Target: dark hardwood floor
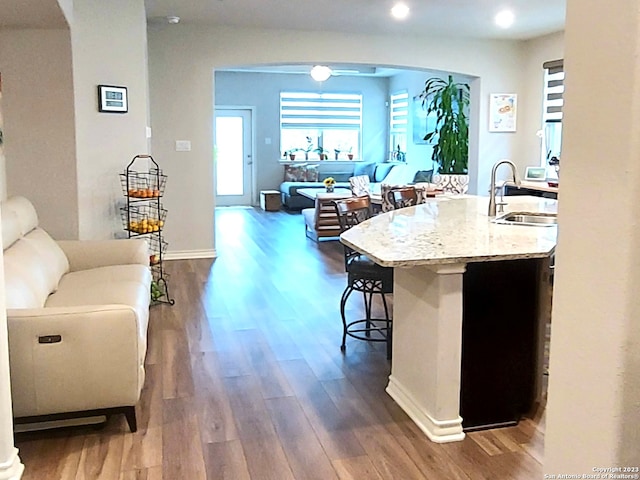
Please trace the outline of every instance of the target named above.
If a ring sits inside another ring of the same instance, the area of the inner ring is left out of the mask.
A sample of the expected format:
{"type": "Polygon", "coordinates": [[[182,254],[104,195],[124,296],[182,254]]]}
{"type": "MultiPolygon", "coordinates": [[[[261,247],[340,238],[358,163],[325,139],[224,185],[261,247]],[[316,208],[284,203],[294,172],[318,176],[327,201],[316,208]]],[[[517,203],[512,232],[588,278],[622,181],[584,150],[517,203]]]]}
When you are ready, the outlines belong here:
{"type": "MultiPolygon", "coordinates": [[[[139,431],[131,435],[123,417],[112,417],[103,430],[80,428],[17,435],[16,442],[26,469],[24,479],[192,480],[381,479],[465,479],[542,479],[544,407],[516,427],[471,433],[461,442],[440,445],[430,442],[384,391],[390,369],[384,345],[348,340],[346,354],[340,353],[341,329],[339,299],[346,282],[341,245],[334,241],[317,244],[306,238],[301,215],[244,208],[219,208],[216,213],[217,259],[166,262],[176,306],[154,306],[151,311],[145,387],[137,410],[139,431]]],[[[355,297],[350,302],[352,316],[359,313],[355,297]]]]}

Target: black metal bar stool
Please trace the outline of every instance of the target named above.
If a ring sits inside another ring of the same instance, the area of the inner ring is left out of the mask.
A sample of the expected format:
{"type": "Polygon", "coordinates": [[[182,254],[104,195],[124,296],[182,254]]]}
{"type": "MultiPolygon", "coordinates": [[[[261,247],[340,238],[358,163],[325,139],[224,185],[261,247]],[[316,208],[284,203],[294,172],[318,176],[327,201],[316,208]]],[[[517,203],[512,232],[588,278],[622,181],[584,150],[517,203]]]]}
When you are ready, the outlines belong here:
{"type": "MultiPolygon", "coordinates": [[[[345,264],[348,280],[340,302],[340,309],[343,325],[343,335],[341,349],[344,353],[346,346],[346,339],[347,335],[361,340],[387,343],[387,358],[391,358],[392,323],[385,295],[393,292],[393,268],[383,267],[377,264],[365,255],[357,252],[344,244],[345,264]],[[353,291],[362,292],[365,308],[365,318],[348,322],[345,313],[345,309],[348,298],[353,291]],[[372,307],[374,295],[380,295],[384,308],[385,318],[372,318],[372,307]]],[[[371,217],[371,204],[368,196],[364,196],[335,201],[334,203],[342,232],[371,217]]]]}

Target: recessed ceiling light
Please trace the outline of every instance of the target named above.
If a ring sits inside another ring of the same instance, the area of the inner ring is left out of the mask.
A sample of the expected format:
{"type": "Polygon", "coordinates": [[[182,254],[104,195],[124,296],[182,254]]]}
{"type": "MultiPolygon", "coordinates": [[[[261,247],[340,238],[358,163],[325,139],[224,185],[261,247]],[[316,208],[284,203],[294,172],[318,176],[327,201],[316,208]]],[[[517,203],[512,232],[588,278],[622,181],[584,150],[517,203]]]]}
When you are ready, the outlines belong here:
{"type": "Polygon", "coordinates": [[[513,24],[515,19],[514,14],[511,10],[503,10],[496,14],[494,20],[496,25],[502,28],[509,28],[513,24]]]}
{"type": "Polygon", "coordinates": [[[391,12],[392,16],[397,19],[406,19],[409,13],[409,8],[406,4],[402,3],[397,3],[392,7],[391,12]]]}
{"type": "Polygon", "coordinates": [[[171,24],[177,24],[180,22],[180,18],[179,16],[175,16],[171,15],[166,17],[168,23],[171,24]]]}

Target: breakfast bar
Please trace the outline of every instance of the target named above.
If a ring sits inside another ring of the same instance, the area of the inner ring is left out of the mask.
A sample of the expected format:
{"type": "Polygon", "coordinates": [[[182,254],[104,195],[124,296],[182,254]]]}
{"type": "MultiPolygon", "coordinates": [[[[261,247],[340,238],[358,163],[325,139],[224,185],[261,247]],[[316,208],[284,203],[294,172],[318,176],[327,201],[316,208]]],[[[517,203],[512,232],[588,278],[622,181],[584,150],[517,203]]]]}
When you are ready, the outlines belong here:
{"type": "MultiPolygon", "coordinates": [[[[378,215],[344,232],[340,241],[384,266],[394,267],[394,294],[392,363],[387,392],[432,441],[440,443],[463,440],[466,431],[516,424],[541,396],[545,329],[551,314],[550,259],[556,245],[557,227],[554,223],[537,226],[497,223],[487,215],[489,198],[461,195],[430,198],[426,203],[378,215]]],[[[508,198],[507,212],[556,213],[557,200],[520,196],[508,198]]]]}

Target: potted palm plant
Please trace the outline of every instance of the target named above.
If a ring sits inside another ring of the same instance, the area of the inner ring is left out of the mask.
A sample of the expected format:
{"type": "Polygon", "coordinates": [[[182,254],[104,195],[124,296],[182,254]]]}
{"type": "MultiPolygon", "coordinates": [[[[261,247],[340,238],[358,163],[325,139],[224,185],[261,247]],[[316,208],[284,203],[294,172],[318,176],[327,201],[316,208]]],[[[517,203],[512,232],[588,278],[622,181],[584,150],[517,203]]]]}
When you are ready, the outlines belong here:
{"type": "Polygon", "coordinates": [[[425,89],[419,94],[422,101],[422,107],[426,110],[427,116],[435,114],[435,122],[432,129],[426,132],[424,139],[428,142],[435,142],[433,147],[432,160],[437,164],[441,182],[460,186],[465,192],[468,185],[468,115],[470,96],[470,89],[468,84],[455,82],[452,75],[449,75],[447,80],[436,77],[428,79],[425,83],[425,89]],[[453,178],[443,178],[443,175],[453,175],[453,178]]]}

